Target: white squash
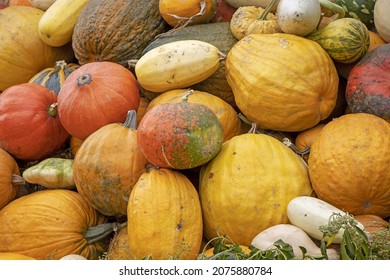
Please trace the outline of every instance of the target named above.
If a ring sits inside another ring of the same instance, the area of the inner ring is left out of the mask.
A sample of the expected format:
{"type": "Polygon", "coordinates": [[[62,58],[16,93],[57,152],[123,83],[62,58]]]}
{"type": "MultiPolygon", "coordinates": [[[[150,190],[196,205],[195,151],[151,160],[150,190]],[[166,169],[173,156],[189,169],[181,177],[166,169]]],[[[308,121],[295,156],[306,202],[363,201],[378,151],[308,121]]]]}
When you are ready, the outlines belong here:
{"type": "MultiPolygon", "coordinates": [[[[288,203],[287,208],[287,215],[289,220],[291,224],[296,226],[300,228],[304,231],[311,237],[317,240],[321,240],[323,237],[323,233],[319,230],[320,226],[324,226],[327,225],[330,217],[333,213],[340,213],[341,215],[345,215],[345,212],[328,203],[324,201],[314,197],[304,196],[298,196],[293,199],[288,203]]],[[[332,242],[336,244],[340,244],[342,240],[342,236],[344,231],[342,228],[337,235],[336,234],[332,242]]],[[[358,226],[363,229],[364,228],[362,224],[358,223],[358,226]]]]}
{"type": "MultiPolygon", "coordinates": [[[[302,250],[298,247],[304,247],[307,251],[307,255],[314,257],[319,257],[322,255],[320,249],[306,233],[300,228],[290,224],[280,224],[269,227],[265,230],[261,232],[252,240],[251,245],[252,245],[260,250],[264,250],[269,249],[271,245],[280,239],[291,246],[296,257],[303,260],[303,255],[302,250]]],[[[334,249],[328,248],[327,251],[328,259],[335,260],[339,259],[339,253],[334,249]]]]}
{"type": "Polygon", "coordinates": [[[374,11],[374,23],[377,31],[381,38],[388,43],[390,43],[390,1],[388,0],[378,0],[375,2],[374,11]]]}
{"type": "MultiPolygon", "coordinates": [[[[169,90],[186,88],[202,81],[209,77],[217,71],[220,66],[220,61],[224,59],[226,55],[221,53],[218,48],[211,44],[203,41],[195,40],[181,40],[164,44],[152,49],[141,56],[135,63],[135,71],[138,81],[142,88],[154,92],[164,92],[169,90]]],[[[129,64],[134,63],[130,60],[129,64]]]]}
{"type": "Polygon", "coordinates": [[[65,257],[60,258],[60,260],[86,260],[88,259],[83,256],[78,254],[70,254],[68,255],[63,256],[65,257]]]}
{"type": "Polygon", "coordinates": [[[280,0],[277,9],[276,14],[279,25],[283,32],[286,33],[302,36],[304,36],[315,30],[320,20],[321,16],[321,6],[318,0],[280,0]]]}

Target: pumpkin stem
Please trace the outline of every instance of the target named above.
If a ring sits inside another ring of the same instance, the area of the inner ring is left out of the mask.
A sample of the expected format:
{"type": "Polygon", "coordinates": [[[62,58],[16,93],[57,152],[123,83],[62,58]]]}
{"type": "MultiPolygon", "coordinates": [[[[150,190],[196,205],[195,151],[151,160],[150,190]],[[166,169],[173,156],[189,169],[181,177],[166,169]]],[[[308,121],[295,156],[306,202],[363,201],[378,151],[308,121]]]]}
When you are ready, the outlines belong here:
{"type": "Polygon", "coordinates": [[[192,89],[188,89],[185,93],[185,94],[181,99],[182,102],[187,102],[190,95],[194,93],[194,90],[192,89]]]}
{"type": "Polygon", "coordinates": [[[304,150],[300,150],[293,144],[289,138],[285,137],[284,139],[283,137],[283,144],[284,144],[296,153],[300,155],[305,155],[309,153],[310,151],[310,147],[306,147],[304,150]]]}
{"type": "Polygon", "coordinates": [[[65,69],[65,68],[67,64],[65,61],[66,60],[59,60],[61,61],[57,61],[55,64],[54,71],[57,72],[61,70],[65,69]]]}
{"type": "Polygon", "coordinates": [[[266,20],[269,13],[274,6],[278,4],[279,0],[272,0],[265,8],[262,14],[261,15],[258,19],[261,20],[266,20]]]}
{"type": "Polygon", "coordinates": [[[106,237],[112,233],[112,232],[116,232],[121,229],[127,225],[127,221],[121,224],[117,222],[113,222],[115,223],[106,223],[102,224],[92,227],[88,228],[87,231],[84,236],[87,240],[87,244],[90,244],[100,240],[106,237]]]}
{"type": "Polygon", "coordinates": [[[136,111],[134,110],[129,110],[127,114],[125,122],[122,124],[126,127],[130,129],[136,130],[137,126],[137,118],[136,111]]]}
{"type": "Polygon", "coordinates": [[[90,84],[92,82],[92,78],[91,74],[84,74],[79,77],[78,77],[77,81],[77,85],[80,87],[86,85],[86,84],[90,84]]]}
{"type": "Polygon", "coordinates": [[[131,59],[127,61],[128,65],[130,69],[134,69],[138,61],[138,59],[131,59]]]}
{"type": "Polygon", "coordinates": [[[17,174],[12,174],[12,185],[15,186],[25,185],[25,181],[23,177],[17,174]]]}
{"type": "Polygon", "coordinates": [[[345,12],[344,8],[339,5],[328,0],[319,0],[321,7],[322,7],[331,11],[335,14],[338,14],[338,19],[340,18],[344,18],[345,16],[345,12]]]}
{"type": "Polygon", "coordinates": [[[54,117],[58,114],[58,112],[57,103],[54,103],[50,105],[48,111],[49,116],[54,117]]]}

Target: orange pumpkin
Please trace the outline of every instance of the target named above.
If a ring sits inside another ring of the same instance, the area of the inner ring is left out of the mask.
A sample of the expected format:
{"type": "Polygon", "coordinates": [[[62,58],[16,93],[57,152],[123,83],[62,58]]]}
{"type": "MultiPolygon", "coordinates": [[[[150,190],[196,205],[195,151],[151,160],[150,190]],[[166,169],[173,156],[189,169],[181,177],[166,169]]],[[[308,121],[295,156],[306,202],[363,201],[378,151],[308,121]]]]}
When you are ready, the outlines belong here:
{"type": "Polygon", "coordinates": [[[308,163],[311,182],[317,197],[352,215],[374,214],[383,218],[390,216],[390,123],[381,118],[371,114],[363,113],[355,113],[341,116],[326,124],[311,147],[308,163]]]}
{"type": "Polygon", "coordinates": [[[1,148],[0,149],[0,209],[2,208],[10,202],[15,198],[18,191],[19,187],[16,181],[19,177],[21,180],[19,167],[17,163],[11,155],[1,148]]]}
{"type": "Polygon", "coordinates": [[[216,10],[216,0],[159,0],[159,11],[164,20],[172,27],[175,27],[183,25],[192,25],[202,23],[207,23],[211,21],[215,14],[216,10]]]}
{"type": "Polygon", "coordinates": [[[115,123],[106,125],[96,131],[84,140],[75,157],[73,171],[74,179],[77,189],[81,196],[90,201],[93,206],[100,212],[108,216],[125,216],[127,212],[127,208],[128,198],[133,187],[142,173],[146,172],[146,167],[147,161],[139,147],[137,138],[136,121],[136,115],[134,110],[129,112],[128,117],[124,123],[115,123]]]}
{"type": "Polygon", "coordinates": [[[295,140],[295,146],[301,151],[310,148],[313,143],[325,125],[326,124],[319,124],[315,126],[299,133],[298,134],[295,140]]]}
{"type": "Polygon", "coordinates": [[[140,101],[140,96],[138,86],[134,75],[125,67],[113,62],[92,62],[83,65],[72,72],[64,82],[58,95],[58,111],[63,125],[69,134],[83,140],[99,128],[107,124],[120,122],[124,122],[128,111],[137,109],[140,101]]]}
{"type": "Polygon", "coordinates": [[[389,222],[388,222],[382,218],[376,215],[367,214],[359,215],[354,216],[355,219],[363,225],[366,232],[371,234],[379,230],[382,230],[389,229],[389,222]]]}
{"type": "Polygon", "coordinates": [[[25,83],[10,87],[0,95],[0,146],[5,150],[18,159],[29,161],[43,159],[60,150],[69,136],[68,132],[63,127],[57,111],[57,95],[49,89],[37,84],[29,83],[25,83]]]}
{"type": "Polygon", "coordinates": [[[107,219],[100,214],[85,200],[75,191],[60,189],[54,190],[41,190],[21,197],[7,204],[4,208],[0,210],[0,252],[22,254],[33,258],[46,260],[51,259],[59,259],[64,256],[70,254],[80,254],[88,259],[97,259],[106,248],[106,241],[102,239],[97,241],[98,232],[102,234],[96,226],[101,225],[107,219]],[[91,231],[92,228],[96,229],[91,231]]]}
{"type": "Polygon", "coordinates": [[[222,99],[216,96],[206,92],[202,91],[183,89],[178,89],[176,90],[172,90],[161,94],[152,100],[148,106],[147,110],[149,110],[158,104],[167,103],[179,103],[186,94],[190,93],[188,96],[188,102],[198,103],[205,105],[211,109],[215,114],[223,127],[223,131],[224,137],[223,142],[241,133],[241,122],[236,111],[232,106],[222,99]]]}
{"type": "Polygon", "coordinates": [[[30,0],[9,0],[8,5],[11,6],[26,6],[33,7],[33,6],[30,0]]]}
{"type": "Polygon", "coordinates": [[[69,143],[72,156],[75,157],[75,156],[82,144],[84,140],[78,139],[77,137],[71,136],[70,139],[69,143]]]}

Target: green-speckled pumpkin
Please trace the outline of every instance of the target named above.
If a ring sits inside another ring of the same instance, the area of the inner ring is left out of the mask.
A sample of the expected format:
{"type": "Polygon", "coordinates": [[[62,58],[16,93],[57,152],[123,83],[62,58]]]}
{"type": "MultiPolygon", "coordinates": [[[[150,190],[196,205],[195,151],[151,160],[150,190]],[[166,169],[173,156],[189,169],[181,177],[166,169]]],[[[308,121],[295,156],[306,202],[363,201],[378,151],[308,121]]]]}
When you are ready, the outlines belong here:
{"type": "Polygon", "coordinates": [[[356,62],[364,56],[368,50],[370,43],[370,37],[368,29],[364,23],[357,19],[351,18],[342,18],[333,21],[322,29],[313,32],[306,36],[308,38],[320,44],[334,61],[345,63],[351,63],[356,62]]]}
{"type": "Polygon", "coordinates": [[[368,29],[373,30],[375,27],[374,22],[374,18],[373,14],[374,12],[374,8],[376,0],[353,0],[355,1],[347,0],[336,0],[335,3],[341,6],[342,6],[345,11],[345,16],[357,19],[361,21],[366,25],[368,29]]]}
{"type": "Polygon", "coordinates": [[[178,169],[190,169],[201,165],[212,159],[220,151],[223,141],[223,128],[214,112],[206,106],[202,104],[187,102],[185,98],[180,102],[176,103],[165,103],[156,105],[145,114],[140,123],[137,131],[139,144],[146,157],[151,163],[160,167],[178,169]]]}

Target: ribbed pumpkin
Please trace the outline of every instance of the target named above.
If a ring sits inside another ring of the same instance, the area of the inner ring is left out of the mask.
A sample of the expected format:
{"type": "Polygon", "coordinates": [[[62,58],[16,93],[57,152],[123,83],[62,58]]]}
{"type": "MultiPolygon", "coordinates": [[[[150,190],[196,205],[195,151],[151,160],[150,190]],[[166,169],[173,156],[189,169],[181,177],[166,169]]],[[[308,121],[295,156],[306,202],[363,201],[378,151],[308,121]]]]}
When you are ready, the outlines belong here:
{"type": "Polygon", "coordinates": [[[363,215],[357,215],[353,217],[364,226],[364,231],[370,234],[371,234],[379,230],[385,230],[389,229],[389,222],[382,218],[376,215],[367,214],[363,215]]]}
{"type": "Polygon", "coordinates": [[[73,71],[79,67],[79,65],[75,63],[70,63],[68,64],[63,60],[56,62],[54,67],[50,67],[40,71],[29,80],[29,83],[39,84],[46,87],[51,90],[55,93],[58,94],[65,80],[73,71]]]}
{"type": "Polygon", "coordinates": [[[99,128],[109,123],[124,122],[128,111],[137,109],[140,101],[140,96],[137,82],[133,74],[126,68],[116,63],[110,62],[91,62],[80,67],[71,73],[65,81],[58,95],[58,111],[62,122],[65,128],[71,135],[83,140],[99,128]]]}
{"type": "Polygon", "coordinates": [[[309,158],[309,172],[314,191],[319,198],[352,215],[369,214],[374,214],[384,218],[390,216],[390,124],[381,118],[371,114],[361,113],[344,115],[328,123],[323,129],[311,147],[309,158]]]}
{"type": "Polygon", "coordinates": [[[36,160],[40,160],[56,152],[63,146],[69,135],[62,125],[57,110],[57,95],[50,90],[38,84],[26,83],[10,87],[0,95],[0,146],[14,157],[18,159],[29,161],[36,160]]]}
{"type": "Polygon", "coordinates": [[[390,121],[390,44],[384,44],[379,46],[365,55],[351,70],[348,77],[345,95],[348,105],[353,113],[369,113],[381,117],[386,120],[390,121]]]}
{"type": "Polygon", "coordinates": [[[282,223],[288,223],[287,210],[287,205],[290,200],[299,195],[310,195],[312,191],[306,165],[300,157],[278,140],[270,136],[263,134],[246,133],[236,136],[224,143],[221,150],[215,158],[201,167],[199,191],[203,214],[205,238],[209,240],[217,236],[227,234],[235,243],[248,246],[257,234],[271,226],[282,223]]]}
{"type": "Polygon", "coordinates": [[[226,65],[226,72],[227,80],[233,92],[237,106],[246,117],[261,127],[266,129],[286,131],[301,131],[314,126],[323,119],[327,118],[335,107],[337,96],[339,78],[333,62],[325,51],[320,45],[308,39],[296,35],[277,33],[273,34],[253,34],[245,37],[235,44],[227,56],[226,65]]]}
{"type": "Polygon", "coordinates": [[[159,13],[159,0],[150,0],[146,1],[136,0],[129,1],[115,0],[90,0],[80,15],[73,31],[72,40],[72,44],[75,55],[81,65],[88,62],[99,61],[107,61],[116,62],[125,66],[129,65],[127,60],[140,58],[143,49],[153,40],[155,36],[167,30],[167,25],[159,13]]]}
{"type": "Polygon", "coordinates": [[[73,171],[76,187],[81,196],[89,200],[93,206],[100,212],[108,216],[125,216],[127,212],[127,204],[131,189],[135,184],[142,173],[146,172],[146,168],[147,161],[140,149],[138,145],[136,125],[136,114],[134,110],[128,113],[128,117],[124,123],[114,123],[103,126],[88,137],[81,145],[75,157],[73,171]]]}
{"type": "Polygon", "coordinates": [[[154,260],[167,259],[190,259],[195,260],[199,252],[202,241],[202,213],[200,204],[198,194],[194,186],[184,175],[177,171],[169,169],[162,169],[150,168],[152,169],[142,175],[132,190],[129,201],[127,214],[128,222],[128,230],[129,246],[133,255],[137,259],[142,259],[146,257],[150,257],[154,260]]]}
{"type": "Polygon", "coordinates": [[[18,180],[22,184],[23,182],[20,177],[20,172],[18,164],[13,157],[0,147],[0,209],[2,208],[10,202],[15,198],[19,188],[18,180]]]}
{"type": "Polygon", "coordinates": [[[21,197],[11,202],[0,211],[0,252],[9,252],[21,254],[38,259],[58,259],[68,254],[80,254],[89,259],[97,259],[100,254],[106,249],[106,242],[93,240],[91,239],[96,237],[96,232],[92,232],[90,229],[103,223],[107,219],[93,209],[91,205],[86,201],[76,192],[69,190],[41,190],[21,197]]]}
{"type": "Polygon", "coordinates": [[[147,110],[149,110],[158,104],[167,103],[176,103],[180,102],[185,95],[189,93],[188,98],[188,102],[198,103],[205,105],[213,111],[217,117],[223,127],[223,132],[224,136],[223,141],[225,141],[241,133],[241,122],[239,118],[237,113],[233,107],[222,99],[207,92],[188,89],[179,89],[175,90],[171,90],[161,94],[152,100],[149,104],[147,110]]]}
{"type": "Polygon", "coordinates": [[[142,151],[150,163],[163,168],[188,169],[198,167],[212,159],[219,151],[223,142],[223,128],[217,117],[211,109],[203,104],[187,102],[187,94],[179,103],[163,103],[155,106],[145,113],[137,129],[138,141],[142,151]]]}
{"type": "Polygon", "coordinates": [[[216,0],[159,0],[159,11],[161,15],[168,24],[172,27],[178,27],[184,25],[191,25],[210,22],[214,15],[216,11],[216,0]]]}
{"type": "Polygon", "coordinates": [[[1,29],[0,52],[0,92],[11,86],[23,83],[27,83],[36,73],[48,67],[52,67],[56,61],[61,60],[71,61],[75,58],[70,44],[59,48],[54,48],[47,45],[39,38],[38,31],[38,23],[44,12],[36,8],[23,6],[12,6],[0,10],[0,25],[1,29]]]}

